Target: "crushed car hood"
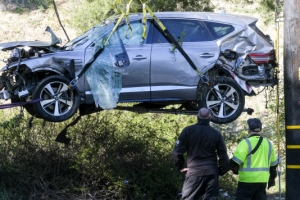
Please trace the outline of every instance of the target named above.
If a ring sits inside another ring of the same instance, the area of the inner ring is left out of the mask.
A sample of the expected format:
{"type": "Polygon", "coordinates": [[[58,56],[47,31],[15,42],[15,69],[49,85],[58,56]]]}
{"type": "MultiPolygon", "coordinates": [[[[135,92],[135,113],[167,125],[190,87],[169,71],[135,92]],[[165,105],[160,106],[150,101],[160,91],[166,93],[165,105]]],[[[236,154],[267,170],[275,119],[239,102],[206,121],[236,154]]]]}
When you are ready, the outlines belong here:
{"type": "Polygon", "coordinates": [[[51,43],[50,42],[38,41],[19,41],[15,42],[10,42],[4,43],[0,43],[0,50],[4,51],[9,50],[11,50],[17,47],[22,46],[39,47],[50,47],[51,45],[51,43]]]}
{"type": "Polygon", "coordinates": [[[0,43],[0,50],[4,51],[9,50],[11,50],[17,47],[24,46],[34,47],[45,48],[53,46],[57,46],[56,45],[61,43],[61,39],[58,38],[54,33],[48,25],[45,30],[46,32],[50,33],[51,38],[51,42],[37,41],[20,41],[4,43],[0,43]]]}

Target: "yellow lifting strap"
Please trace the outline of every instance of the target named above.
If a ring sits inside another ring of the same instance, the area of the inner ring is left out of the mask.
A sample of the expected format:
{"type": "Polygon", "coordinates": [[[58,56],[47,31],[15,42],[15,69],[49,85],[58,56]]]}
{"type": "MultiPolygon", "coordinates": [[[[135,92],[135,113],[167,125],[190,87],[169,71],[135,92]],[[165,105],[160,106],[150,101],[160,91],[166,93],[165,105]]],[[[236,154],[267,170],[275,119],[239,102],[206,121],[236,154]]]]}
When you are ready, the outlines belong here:
{"type": "Polygon", "coordinates": [[[149,6],[145,4],[145,7],[148,12],[153,18],[164,32],[166,29],[166,28],[162,23],[156,16],[152,10],[148,7],[149,6]]]}
{"type": "MultiPolygon", "coordinates": [[[[130,25],[129,18],[130,6],[132,2],[132,0],[130,0],[128,4],[126,6],[126,12],[125,16],[126,18],[126,22],[128,26],[128,30],[126,31],[125,36],[126,38],[130,38],[132,35],[132,29],[130,25]],[[130,37],[127,36],[127,31],[130,30],[130,37]]],[[[142,23],[143,25],[143,30],[142,39],[144,40],[146,38],[147,26],[147,18],[146,13],[145,4],[142,3],[143,15],[142,23]]]]}
{"type": "Polygon", "coordinates": [[[105,46],[115,31],[119,25],[125,15],[125,13],[122,13],[117,22],[112,30],[110,34],[104,43],[104,47],[105,46]]]}
{"type": "Polygon", "coordinates": [[[145,40],[147,31],[147,19],[146,8],[146,4],[143,3],[142,6],[143,14],[143,18],[142,22],[143,26],[143,32],[142,36],[143,40],[145,40]]]}
{"type": "Polygon", "coordinates": [[[104,20],[108,18],[110,16],[116,13],[115,10],[117,10],[117,13],[121,14],[122,12],[119,6],[119,5],[121,1],[122,0],[116,0],[116,1],[111,7],[111,8],[104,17],[104,20]]]}
{"type": "Polygon", "coordinates": [[[128,38],[130,38],[132,35],[132,29],[130,25],[129,18],[130,5],[132,2],[132,0],[130,0],[128,4],[126,6],[126,13],[125,11],[126,22],[128,26],[128,28],[125,34],[125,37],[128,38]],[[127,34],[128,30],[130,30],[130,36],[128,37],[127,34]]]}
{"type": "MultiPolygon", "coordinates": [[[[141,2],[142,3],[143,17],[142,22],[143,26],[143,30],[142,39],[144,40],[146,38],[147,28],[147,19],[146,8],[146,4],[141,2]]],[[[128,4],[126,6],[126,12],[125,17],[126,15],[126,22],[128,26],[128,30],[127,29],[125,36],[126,34],[126,38],[128,38],[127,36],[127,32],[129,29],[130,31],[130,38],[132,35],[132,29],[130,25],[129,18],[130,6],[132,2],[132,0],[130,0],[128,4]]]]}
{"type": "Polygon", "coordinates": [[[276,77],[278,81],[278,83],[276,86],[276,121],[277,127],[276,125],[277,141],[278,160],[278,165],[277,170],[278,176],[279,194],[279,199],[281,200],[281,182],[280,178],[281,174],[281,162],[280,151],[281,147],[280,142],[280,129],[279,125],[280,121],[279,116],[279,79],[278,75],[279,71],[279,21],[277,21],[277,20],[279,13],[279,8],[280,6],[278,1],[277,0],[275,18],[276,30],[276,38],[275,42],[276,48],[276,56],[278,60],[278,65],[275,70],[276,70],[276,77]]]}
{"type": "Polygon", "coordinates": [[[122,20],[125,15],[126,18],[126,22],[128,26],[128,30],[126,31],[125,36],[126,38],[130,38],[132,35],[132,29],[130,25],[129,18],[130,5],[132,1],[133,0],[130,0],[128,4],[126,6],[126,10],[124,14],[118,6],[121,0],[117,0],[115,4],[113,5],[111,9],[106,15],[106,17],[108,17],[112,14],[114,14],[115,13],[110,11],[113,10],[118,7],[118,12],[121,14],[117,22],[112,30],[110,34],[104,43],[104,47],[105,46],[113,34],[116,30],[122,20]],[[130,37],[127,37],[127,31],[130,30],[130,37]]]}

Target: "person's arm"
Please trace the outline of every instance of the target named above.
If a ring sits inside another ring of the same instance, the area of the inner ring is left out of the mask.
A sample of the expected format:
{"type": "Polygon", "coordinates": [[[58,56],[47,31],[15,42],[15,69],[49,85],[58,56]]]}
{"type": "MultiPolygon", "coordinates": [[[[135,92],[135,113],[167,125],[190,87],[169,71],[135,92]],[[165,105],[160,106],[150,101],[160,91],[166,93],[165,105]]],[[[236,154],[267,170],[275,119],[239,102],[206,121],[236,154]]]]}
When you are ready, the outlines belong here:
{"type": "Polygon", "coordinates": [[[184,167],[185,160],[184,157],[184,153],[186,152],[187,148],[185,142],[184,133],[184,129],[183,131],[178,138],[175,144],[174,151],[173,149],[172,156],[172,160],[175,165],[179,171],[183,169],[184,167]]]}
{"type": "Polygon", "coordinates": [[[239,170],[240,165],[242,165],[246,157],[247,157],[248,151],[247,145],[246,145],[244,140],[242,140],[238,145],[236,149],[233,154],[233,156],[230,160],[230,169],[233,173],[237,175],[239,170]]]}
{"type": "Polygon", "coordinates": [[[239,164],[234,161],[232,160],[234,159],[230,159],[230,165],[229,163],[230,167],[229,165],[230,170],[234,173],[232,174],[236,174],[237,176],[239,168],[239,164]]]}
{"type": "Polygon", "coordinates": [[[221,177],[222,176],[228,172],[229,168],[229,159],[227,153],[227,149],[223,138],[220,132],[219,143],[217,147],[217,154],[219,159],[218,166],[218,173],[221,177]]]}
{"type": "Polygon", "coordinates": [[[270,175],[268,182],[268,189],[273,186],[275,186],[275,179],[277,176],[277,165],[273,166],[270,166],[270,171],[269,169],[270,175]]]}
{"type": "Polygon", "coordinates": [[[236,149],[233,154],[232,160],[238,164],[238,165],[242,165],[247,156],[249,152],[248,151],[248,146],[245,140],[242,140],[238,145],[236,149]]]}

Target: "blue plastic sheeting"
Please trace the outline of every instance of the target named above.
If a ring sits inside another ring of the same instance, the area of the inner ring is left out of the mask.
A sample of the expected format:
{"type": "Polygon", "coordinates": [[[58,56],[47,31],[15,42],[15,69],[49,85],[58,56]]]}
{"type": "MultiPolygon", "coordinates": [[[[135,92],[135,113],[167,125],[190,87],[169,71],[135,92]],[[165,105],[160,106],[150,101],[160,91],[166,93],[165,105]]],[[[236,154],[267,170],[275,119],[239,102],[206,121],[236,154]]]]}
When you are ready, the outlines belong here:
{"type": "Polygon", "coordinates": [[[95,103],[96,107],[100,107],[106,110],[115,108],[119,99],[119,95],[122,88],[122,73],[120,72],[120,68],[116,67],[115,64],[116,62],[115,55],[123,52],[122,48],[122,44],[118,38],[116,32],[112,35],[109,41],[105,47],[103,46],[105,38],[110,34],[108,32],[106,36],[99,38],[99,33],[100,32],[96,31],[90,36],[95,42],[94,54],[99,48],[105,48],[102,52],[96,59],[86,72],[87,81],[90,86],[91,90],[95,103]]]}

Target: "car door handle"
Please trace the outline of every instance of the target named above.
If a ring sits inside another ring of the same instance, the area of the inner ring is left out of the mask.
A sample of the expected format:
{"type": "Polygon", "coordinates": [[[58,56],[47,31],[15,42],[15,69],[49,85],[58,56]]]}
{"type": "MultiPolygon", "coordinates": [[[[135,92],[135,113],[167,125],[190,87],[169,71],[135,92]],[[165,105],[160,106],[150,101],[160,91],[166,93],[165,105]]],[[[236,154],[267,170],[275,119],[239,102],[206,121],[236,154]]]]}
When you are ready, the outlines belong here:
{"type": "Polygon", "coordinates": [[[206,58],[214,57],[214,54],[206,53],[202,53],[204,54],[199,55],[199,57],[206,58]]]}
{"type": "Polygon", "coordinates": [[[135,60],[140,60],[147,59],[147,57],[143,57],[142,55],[135,55],[137,56],[132,58],[135,60]]]}

